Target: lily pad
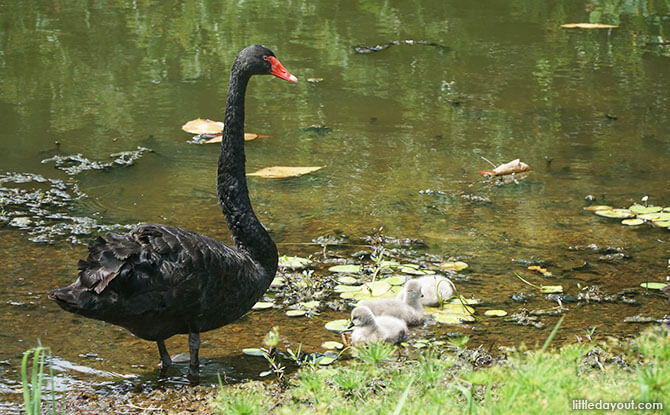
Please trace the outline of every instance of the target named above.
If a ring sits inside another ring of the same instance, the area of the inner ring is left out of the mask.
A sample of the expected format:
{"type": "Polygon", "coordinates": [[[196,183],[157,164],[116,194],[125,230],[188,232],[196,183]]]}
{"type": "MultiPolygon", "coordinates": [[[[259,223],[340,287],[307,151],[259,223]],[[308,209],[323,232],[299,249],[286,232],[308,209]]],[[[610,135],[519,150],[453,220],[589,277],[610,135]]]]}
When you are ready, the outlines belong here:
{"type": "Polygon", "coordinates": [[[462,314],[438,314],[434,316],[436,321],[440,323],[447,324],[456,324],[472,322],[476,321],[475,317],[470,315],[462,314]]]}
{"type": "Polygon", "coordinates": [[[449,300],[450,305],[451,304],[457,304],[474,305],[481,304],[483,300],[479,299],[471,298],[466,298],[462,296],[458,296],[460,297],[454,297],[449,300]]]}
{"type": "Polygon", "coordinates": [[[628,208],[635,213],[638,214],[654,213],[661,212],[662,208],[663,207],[657,206],[645,206],[637,204],[632,205],[628,208]]]}
{"type": "Polygon", "coordinates": [[[570,23],[568,24],[561,24],[561,28],[571,29],[575,28],[584,29],[602,29],[617,28],[620,26],[615,25],[595,23],[570,23]]]}
{"type": "Polygon", "coordinates": [[[295,309],[291,309],[293,310],[288,310],[286,313],[287,316],[292,317],[300,317],[306,315],[306,311],[305,310],[295,309]]]}
{"type": "Polygon", "coordinates": [[[319,170],[325,166],[294,167],[288,166],[272,166],[270,167],[263,168],[252,173],[248,173],[247,176],[254,176],[266,178],[284,178],[295,177],[310,173],[319,170]]]}
{"type": "Polygon", "coordinates": [[[332,331],[338,333],[348,330],[348,326],[351,320],[347,319],[338,319],[329,322],[325,324],[325,328],[330,331],[332,331]]]}
{"type": "Polygon", "coordinates": [[[350,264],[346,265],[338,265],[332,266],[327,269],[331,272],[340,273],[357,273],[361,271],[361,266],[359,265],[350,264]]]}
{"type": "Polygon", "coordinates": [[[653,224],[658,227],[670,227],[670,221],[666,220],[657,220],[659,221],[654,221],[653,224]]]}
{"type": "Polygon", "coordinates": [[[669,283],[661,282],[644,282],[639,285],[644,288],[649,289],[659,290],[665,287],[669,283]]]}
{"type": "Polygon", "coordinates": [[[252,308],[252,310],[263,310],[267,309],[272,308],[274,304],[271,302],[257,302],[252,308]]]}
{"type": "Polygon", "coordinates": [[[301,269],[312,263],[312,260],[307,258],[292,256],[283,256],[279,258],[278,265],[280,267],[295,269],[301,269]]]}
{"type": "Polygon", "coordinates": [[[624,219],[636,217],[635,213],[628,209],[611,209],[609,210],[599,210],[594,212],[596,215],[609,218],[613,218],[624,219]]]}
{"type": "Polygon", "coordinates": [[[325,355],[323,356],[322,356],[317,359],[318,365],[323,366],[329,365],[336,361],[337,360],[337,356],[325,355]]]}
{"type": "Polygon", "coordinates": [[[312,301],[303,302],[299,303],[303,308],[307,309],[311,309],[315,308],[319,306],[320,302],[316,300],[312,300],[312,301]]]}
{"type": "Polygon", "coordinates": [[[445,262],[440,264],[440,268],[443,269],[456,271],[460,271],[469,267],[470,266],[466,263],[461,261],[457,261],[453,262],[445,262]]]}
{"type": "Polygon", "coordinates": [[[386,293],[391,289],[391,285],[387,282],[383,281],[376,281],[367,283],[362,286],[361,291],[373,297],[377,297],[382,295],[386,293]]]}
{"type": "Polygon", "coordinates": [[[271,287],[279,287],[284,285],[285,283],[285,279],[282,277],[275,277],[271,283],[271,287]]]}
{"type": "Polygon", "coordinates": [[[612,208],[611,206],[605,205],[592,205],[590,206],[584,207],[585,210],[593,211],[604,210],[611,210],[612,208]]]}
{"type": "Polygon", "coordinates": [[[541,292],[547,294],[558,293],[562,293],[564,288],[560,285],[550,285],[548,286],[541,286],[540,289],[541,292]]]}
{"type": "Polygon", "coordinates": [[[245,348],[241,351],[245,354],[251,356],[264,356],[264,354],[262,350],[258,348],[245,348]]]}
{"type": "Polygon", "coordinates": [[[327,341],[323,343],[322,342],[321,347],[327,349],[332,349],[330,350],[336,349],[338,350],[343,348],[345,346],[341,343],[336,341],[327,341]]]}
{"type": "Polygon", "coordinates": [[[652,221],[660,220],[661,216],[661,214],[659,213],[643,213],[645,214],[640,214],[637,216],[640,220],[641,219],[652,221]]]}
{"type": "Polygon", "coordinates": [[[339,293],[350,293],[357,292],[361,291],[362,285],[342,285],[342,284],[334,287],[334,292],[339,293]]]}
{"type": "Polygon", "coordinates": [[[484,312],[484,315],[488,316],[497,317],[503,317],[507,315],[508,314],[507,312],[503,310],[492,309],[484,312]]]}
{"type": "Polygon", "coordinates": [[[416,275],[424,275],[425,273],[421,270],[414,268],[409,267],[405,267],[401,266],[402,267],[398,268],[398,271],[405,274],[416,275]]]}
{"type": "Polygon", "coordinates": [[[392,286],[399,286],[403,285],[406,281],[406,278],[405,278],[401,276],[391,276],[380,281],[386,282],[392,286]]]}
{"type": "Polygon", "coordinates": [[[640,225],[644,223],[644,220],[637,218],[634,218],[630,219],[625,219],[620,222],[624,225],[631,226],[635,226],[640,225]]]}
{"type": "Polygon", "coordinates": [[[347,276],[342,276],[337,279],[341,284],[350,285],[356,284],[360,281],[359,280],[353,277],[347,276]]]}

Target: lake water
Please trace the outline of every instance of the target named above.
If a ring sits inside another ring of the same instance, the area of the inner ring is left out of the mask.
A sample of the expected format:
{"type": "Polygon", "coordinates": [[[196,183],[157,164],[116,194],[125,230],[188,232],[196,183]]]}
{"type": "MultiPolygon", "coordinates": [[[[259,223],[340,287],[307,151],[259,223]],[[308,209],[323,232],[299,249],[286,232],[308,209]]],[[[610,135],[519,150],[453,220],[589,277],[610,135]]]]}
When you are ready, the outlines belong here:
{"type": "MultiPolygon", "coordinates": [[[[77,260],[86,255],[85,242],[95,234],[141,222],[168,223],[225,240],[229,238],[214,191],[218,145],[196,145],[180,126],[195,117],[222,120],[230,66],[237,51],[252,43],[266,44],[300,81],[296,86],[270,77],[254,77],[247,93],[246,131],[272,136],[246,143],[248,172],[272,165],[326,166],[316,173],[284,180],[248,179],[254,209],[279,246],[280,254],[308,256],[322,249],[309,243],[322,236],[346,237],[347,245],[366,245],[362,239],[381,227],[386,236],[423,240],[422,253],[463,260],[470,266],[455,283],[461,293],[510,312],[558,305],[515,277],[514,271],[537,284],[560,285],[574,298],[587,287],[598,287],[605,294],[626,293],[636,304],[623,301],[571,303],[558,341],[572,341],[592,326],[598,335],[634,336],[645,325],[623,321],[634,315],[662,318],[669,308],[659,291],[644,291],[639,283],[667,279],[670,231],[647,224],[630,228],[582,209],[591,203],[627,207],[647,196],[649,204],[670,205],[670,10],[661,3],[493,1],[470,3],[440,0],[415,2],[334,1],[46,2],[19,3],[0,0],[0,252],[3,266],[0,275],[0,392],[9,409],[18,399],[20,353],[42,341],[59,360],[59,381],[68,388],[120,381],[118,374],[139,376],[148,382],[157,377],[155,344],[140,340],[117,327],[67,314],[46,298],[46,290],[75,280],[77,260]],[[69,174],[52,157],[80,155],[90,161],[111,163],[119,152],[133,151],[148,147],[133,163],[69,174]],[[484,179],[477,171],[491,169],[482,157],[499,164],[519,158],[531,166],[531,172],[517,183],[501,184],[484,179]],[[612,29],[562,29],[561,24],[593,21],[621,25],[612,29]],[[544,264],[552,278],[525,270],[531,264],[544,264]],[[528,304],[511,299],[515,293],[537,293],[528,304]],[[354,48],[378,46],[382,50],[361,54],[354,48]]],[[[237,323],[202,335],[205,378],[214,383],[220,371],[238,379],[253,377],[266,366],[240,354],[243,347],[259,347],[264,333],[277,324],[287,344],[302,343],[313,352],[333,336],[322,328],[327,319],[346,317],[347,313],[325,310],[317,318],[289,319],[279,310],[253,313],[237,323]]],[[[549,332],[499,319],[483,319],[471,325],[427,328],[423,334],[443,338],[449,331],[471,335],[470,345],[491,347],[541,342],[549,332]]],[[[167,342],[170,352],[186,351],[186,338],[181,335],[167,342]]],[[[339,247],[336,254],[345,257],[366,247],[339,247]]],[[[325,265],[316,267],[315,277],[328,274],[325,265]]],[[[551,328],[558,317],[545,317],[543,322],[551,328]]]]}

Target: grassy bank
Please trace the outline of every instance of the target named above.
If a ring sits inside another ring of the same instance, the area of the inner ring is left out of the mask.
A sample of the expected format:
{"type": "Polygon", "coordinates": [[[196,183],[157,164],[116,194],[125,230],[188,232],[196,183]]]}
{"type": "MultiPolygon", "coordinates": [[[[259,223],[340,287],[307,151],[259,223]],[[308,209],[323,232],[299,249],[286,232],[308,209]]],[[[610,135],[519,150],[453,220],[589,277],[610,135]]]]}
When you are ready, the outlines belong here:
{"type": "Polygon", "coordinates": [[[355,350],[356,357],[335,367],[317,369],[303,368],[288,380],[271,383],[254,382],[233,386],[224,386],[212,405],[220,414],[293,414],[306,413],[329,414],[437,414],[457,413],[478,414],[559,414],[581,412],[574,409],[590,404],[596,408],[602,404],[619,403],[621,408],[591,410],[586,413],[670,413],[670,334],[667,328],[654,327],[633,341],[625,342],[611,339],[568,345],[554,351],[544,347],[540,350],[510,352],[501,359],[494,359],[483,351],[462,349],[417,351],[412,354],[406,351],[401,353],[392,346],[376,344],[355,350]],[[661,410],[626,409],[632,403],[639,404],[656,402],[664,404],[661,410]]]}

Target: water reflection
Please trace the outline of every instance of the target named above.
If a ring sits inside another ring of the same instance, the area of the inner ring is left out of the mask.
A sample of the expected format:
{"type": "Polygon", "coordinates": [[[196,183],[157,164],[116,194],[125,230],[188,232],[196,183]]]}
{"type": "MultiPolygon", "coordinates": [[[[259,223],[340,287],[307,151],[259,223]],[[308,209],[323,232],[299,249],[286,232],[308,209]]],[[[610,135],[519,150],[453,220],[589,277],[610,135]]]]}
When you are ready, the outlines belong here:
{"type": "MultiPolygon", "coordinates": [[[[279,182],[252,178],[249,183],[254,208],[285,254],[321,254],[320,248],[299,246],[323,235],[348,235],[353,245],[382,225],[388,235],[423,239],[432,253],[466,260],[472,266],[458,288],[496,308],[545,308],[555,305],[543,296],[530,296],[527,304],[515,302],[511,296],[528,288],[512,274],[524,269],[517,260],[546,261],[555,276],[545,284],[561,283],[573,297],[584,287],[597,285],[608,294],[637,288],[642,280],[663,280],[667,274],[667,231],[648,227],[626,228],[583,211],[586,195],[621,208],[646,195],[654,202],[668,207],[670,136],[668,49],[668,9],[651,3],[639,8],[614,2],[580,3],[424,1],[356,2],[296,1],[289,4],[256,0],[235,3],[218,1],[82,3],[38,2],[28,5],[0,1],[0,175],[16,172],[77,188],[87,196],[60,206],[40,206],[68,217],[93,218],[100,227],[145,222],[165,223],[228,240],[213,188],[217,146],[194,145],[179,126],[197,117],[221,120],[230,64],[237,51],[251,42],[265,43],[278,53],[287,69],[301,78],[318,77],[324,81],[285,88],[279,83],[253,80],[247,100],[247,130],[274,137],[247,143],[249,170],[280,164],[328,166],[315,174],[279,182]],[[96,161],[141,146],[154,151],[126,168],[82,172],[73,179],[42,159],[79,153],[96,161]],[[482,180],[477,171],[488,167],[480,156],[502,163],[519,157],[533,167],[530,177],[516,185],[496,186],[482,180]],[[374,54],[358,55],[353,46],[386,43],[396,40],[426,40],[450,47],[447,51],[424,45],[399,44],[374,54]],[[563,30],[559,24],[590,19],[622,25],[617,29],[600,31],[563,30]],[[627,256],[618,264],[601,260],[601,252],[584,247],[622,248],[627,256]]],[[[16,387],[18,356],[40,338],[60,359],[97,370],[152,377],[156,346],[136,339],[119,328],[66,315],[46,300],[45,291],[72,281],[84,249],[61,238],[51,245],[33,243],[25,233],[10,227],[10,219],[1,221],[0,255],[5,259],[0,279],[1,362],[3,391],[16,387]],[[84,359],[78,355],[94,352],[103,360],[84,359]]],[[[202,355],[213,360],[213,370],[231,369],[231,378],[253,377],[259,368],[238,363],[241,347],[256,346],[272,325],[279,324],[289,340],[299,338],[316,350],[325,335],[320,318],[298,325],[278,312],[251,314],[249,319],[206,335],[202,355]]],[[[642,327],[622,320],[636,314],[660,316],[667,311],[661,295],[638,291],[635,304],[589,302],[571,306],[558,341],[570,340],[592,325],[602,334],[633,335],[642,327]]],[[[469,332],[475,344],[497,345],[511,339],[534,343],[538,330],[499,320],[485,320],[467,328],[435,327],[429,332],[438,337],[453,331],[469,332]]],[[[182,351],[185,341],[179,338],[167,347],[182,351]]],[[[337,252],[348,257],[361,247],[337,252]]],[[[3,188],[27,188],[3,182],[3,188]]],[[[333,311],[322,318],[347,315],[333,311]]]]}

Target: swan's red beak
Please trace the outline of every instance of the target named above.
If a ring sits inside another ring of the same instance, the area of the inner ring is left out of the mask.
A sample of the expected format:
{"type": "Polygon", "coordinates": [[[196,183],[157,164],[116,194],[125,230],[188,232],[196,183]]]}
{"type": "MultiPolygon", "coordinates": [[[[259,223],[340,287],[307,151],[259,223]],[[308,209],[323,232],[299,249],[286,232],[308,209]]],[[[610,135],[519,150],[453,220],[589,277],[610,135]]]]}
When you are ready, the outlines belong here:
{"type": "Polygon", "coordinates": [[[289,73],[279,61],[275,57],[271,56],[267,58],[272,67],[271,74],[279,78],[293,83],[297,83],[298,81],[297,77],[289,73]]]}

